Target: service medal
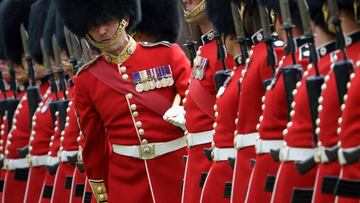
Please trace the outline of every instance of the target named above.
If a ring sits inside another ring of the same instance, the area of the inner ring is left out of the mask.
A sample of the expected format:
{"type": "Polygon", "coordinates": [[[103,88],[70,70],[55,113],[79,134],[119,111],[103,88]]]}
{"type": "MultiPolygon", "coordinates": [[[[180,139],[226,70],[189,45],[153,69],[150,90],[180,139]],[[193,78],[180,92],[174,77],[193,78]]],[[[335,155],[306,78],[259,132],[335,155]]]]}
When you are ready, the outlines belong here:
{"type": "Polygon", "coordinates": [[[137,83],[135,86],[135,90],[140,93],[144,91],[144,87],[142,83],[137,83]]]}

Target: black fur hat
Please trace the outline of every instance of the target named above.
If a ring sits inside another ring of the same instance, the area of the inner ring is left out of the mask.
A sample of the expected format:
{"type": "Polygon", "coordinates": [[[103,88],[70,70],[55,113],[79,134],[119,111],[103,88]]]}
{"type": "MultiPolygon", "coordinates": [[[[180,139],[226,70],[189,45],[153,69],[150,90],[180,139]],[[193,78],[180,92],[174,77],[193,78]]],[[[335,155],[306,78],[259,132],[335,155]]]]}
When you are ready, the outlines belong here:
{"type": "MultiPolygon", "coordinates": [[[[3,40],[1,39],[2,35],[0,34],[0,56],[0,60],[2,60],[6,59],[4,49],[3,42],[2,42],[3,40]]],[[[3,0],[0,0],[0,10],[2,10],[1,7],[3,6],[2,1],[3,0]]],[[[0,33],[1,33],[2,32],[0,29],[0,33]]],[[[1,17],[1,13],[0,15],[1,17]]],[[[1,28],[1,24],[0,26],[1,28]]]]}
{"type": "Polygon", "coordinates": [[[310,12],[310,16],[312,20],[315,24],[316,25],[321,27],[325,30],[329,30],[327,28],[327,22],[325,22],[325,19],[322,10],[323,5],[325,4],[326,0],[305,0],[307,4],[309,7],[310,12]]]}
{"type": "MultiPolygon", "coordinates": [[[[298,27],[301,28],[302,28],[301,17],[300,12],[298,8],[297,1],[295,0],[288,0],[291,14],[291,19],[293,24],[298,27]]],[[[267,8],[273,10],[276,14],[277,15],[281,17],[281,11],[280,4],[280,0],[263,0],[263,2],[269,7],[267,8]]]]}
{"type": "Polygon", "coordinates": [[[231,0],[206,0],[206,11],[208,16],[210,20],[214,25],[218,32],[227,35],[236,35],[234,24],[231,12],[231,0]]]}
{"type": "Polygon", "coordinates": [[[179,4],[178,5],[178,0],[141,0],[141,7],[142,19],[136,27],[134,31],[143,33],[159,38],[160,41],[168,41],[172,43],[176,41],[180,32],[180,16],[178,8],[179,4]]]}
{"type": "Polygon", "coordinates": [[[29,15],[30,11],[31,5],[34,1],[30,0],[4,0],[0,9],[0,28],[1,32],[0,33],[1,37],[0,38],[2,41],[7,59],[16,64],[20,64],[22,59],[23,51],[20,32],[20,26],[22,22],[27,29],[29,15]]]}
{"type": "Polygon", "coordinates": [[[35,62],[42,64],[43,60],[42,55],[40,44],[40,40],[42,37],[46,18],[50,4],[50,0],[39,0],[33,4],[29,19],[29,27],[28,31],[29,37],[29,44],[30,54],[35,62]]]}
{"type": "Polygon", "coordinates": [[[64,20],[65,25],[74,33],[80,37],[84,37],[91,27],[115,18],[122,19],[128,16],[129,18],[129,24],[126,30],[130,33],[137,24],[141,18],[140,0],[55,0],[60,13],[64,20]]]}

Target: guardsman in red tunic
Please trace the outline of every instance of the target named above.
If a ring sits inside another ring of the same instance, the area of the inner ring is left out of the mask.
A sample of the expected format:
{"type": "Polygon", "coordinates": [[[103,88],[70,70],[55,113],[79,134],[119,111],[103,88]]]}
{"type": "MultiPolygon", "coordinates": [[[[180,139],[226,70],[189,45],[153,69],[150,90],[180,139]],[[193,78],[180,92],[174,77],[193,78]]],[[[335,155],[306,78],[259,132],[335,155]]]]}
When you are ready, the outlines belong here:
{"type": "MultiPolygon", "coordinates": [[[[193,70],[188,90],[186,92],[186,101],[184,104],[186,124],[186,131],[188,150],[183,189],[182,202],[186,203],[197,202],[200,200],[201,191],[212,162],[207,159],[203,152],[203,148],[210,148],[213,137],[212,126],[215,121],[214,111],[213,107],[216,100],[215,73],[222,69],[221,62],[217,57],[217,44],[214,33],[213,26],[208,17],[205,11],[205,0],[183,0],[184,7],[186,12],[184,17],[187,23],[194,24],[199,26],[203,34],[201,38],[201,45],[197,51],[197,55],[193,62],[193,70]]],[[[233,68],[233,58],[229,57],[225,60],[228,64],[228,68],[233,68]]]]}
{"type": "MultiPolygon", "coordinates": [[[[46,164],[47,173],[43,183],[41,198],[38,202],[54,202],[53,198],[55,195],[55,191],[54,187],[56,186],[55,180],[59,167],[61,161],[65,162],[68,159],[66,151],[64,154],[60,149],[61,139],[71,128],[69,128],[69,113],[71,104],[72,92],[68,87],[66,79],[68,71],[72,71],[71,67],[68,67],[68,58],[66,54],[63,54],[67,47],[64,38],[64,24],[59,19],[59,12],[58,14],[56,4],[54,1],[50,7],[48,19],[45,28],[44,38],[45,44],[48,50],[54,50],[50,54],[53,58],[55,62],[55,75],[58,82],[58,99],[49,104],[50,105],[51,115],[54,121],[54,133],[48,144],[48,156],[46,164]]],[[[59,187],[57,192],[63,195],[60,197],[56,197],[56,200],[63,202],[69,201],[70,186],[68,190],[64,187],[59,187]]],[[[64,181],[62,186],[65,186],[65,180],[59,177],[59,182],[64,181]]],[[[69,155],[73,155],[72,153],[68,153],[69,155]]]]}
{"type": "Polygon", "coordinates": [[[255,16],[269,15],[265,10],[265,6],[264,2],[257,2],[253,0],[242,1],[242,6],[244,6],[245,12],[244,22],[252,22],[251,26],[245,26],[246,30],[251,34],[252,45],[250,53],[252,56],[248,62],[244,70],[244,75],[240,82],[241,91],[237,109],[238,113],[235,121],[236,125],[236,129],[234,133],[234,146],[237,153],[233,177],[232,194],[232,202],[243,202],[246,196],[248,185],[253,167],[251,163],[252,159],[255,159],[255,143],[259,136],[256,128],[262,113],[262,97],[264,96],[266,89],[274,75],[277,64],[277,59],[283,56],[283,42],[277,39],[273,39],[270,29],[264,29],[269,27],[270,23],[270,18],[267,23],[265,18],[255,16]]]}
{"type": "MultiPolygon", "coordinates": [[[[215,76],[216,90],[217,91],[215,104],[213,107],[215,121],[212,126],[213,140],[211,147],[211,154],[207,154],[208,158],[213,162],[206,177],[201,196],[200,202],[230,202],[230,197],[232,177],[233,170],[226,160],[235,157],[235,150],[233,147],[233,133],[236,127],[234,121],[236,117],[236,111],[240,89],[238,83],[242,75],[243,64],[235,64],[235,59],[231,56],[240,56],[240,45],[235,41],[236,37],[236,32],[233,19],[231,13],[231,0],[222,1],[206,0],[206,8],[210,21],[213,23],[216,30],[216,40],[218,44],[218,48],[221,56],[222,47],[226,48],[227,54],[227,58],[220,62],[227,65],[225,67],[215,62],[217,71],[212,77],[215,76]],[[225,80],[219,81],[220,74],[226,75],[225,80]],[[222,36],[224,42],[217,37],[218,33],[222,36]],[[230,68],[225,70],[219,70],[219,68],[230,68]]],[[[192,83],[197,82],[194,78],[192,83]]]]}
{"type": "Polygon", "coordinates": [[[148,43],[136,43],[125,31],[131,32],[139,19],[140,13],[139,2],[133,0],[79,1],[63,1],[58,1],[59,9],[69,30],[82,37],[86,37],[89,42],[101,50],[102,54],[86,65],[79,71],[75,80],[74,101],[75,109],[79,118],[80,126],[85,139],[85,143],[82,154],[87,175],[97,201],[102,202],[180,202],[180,194],[184,165],[182,157],[185,153],[185,140],[181,131],[163,119],[164,113],[170,108],[177,93],[184,97],[187,81],[190,73],[189,62],[179,46],[175,44],[165,43],[154,44],[148,43]],[[69,2],[80,7],[67,7],[69,2]]]}
{"type": "MultiPolygon", "coordinates": [[[[5,154],[4,167],[7,170],[5,180],[3,202],[22,202],[24,197],[28,175],[29,167],[26,157],[28,150],[28,145],[31,125],[30,118],[33,115],[31,111],[36,110],[38,100],[44,94],[48,87],[48,83],[43,81],[39,88],[40,95],[33,95],[38,97],[28,103],[28,95],[23,96],[20,94],[16,95],[21,99],[20,103],[17,107],[14,118],[12,121],[12,127],[7,139],[5,154]]],[[[23,65],[21,61],[23,51],[20,34],[20,24],[24,23],[25,27],[27,26],[28,14],[29,14],[31,2],[21,1],[6,1],[1,14],[1,22],[4,38],[6,54],[8,58],[14,65],[14,71],[16,72],[18,83],[23,84],[28,81],[27,74],[27,66],[23,65]]],[[[46,74],[42,67],[35,63],[35,78],[41,79],[46,74]]],[[[33,82],[32,87],[36,87],[35,81],[32,79],[33,82]]],[[[32,58],[28,57],[26,59],[30,62],[32,58]]]]}
{"type": "Polygon", "coordinates": [[[360,202],[360,197],[359,193],[360,187],[360,164],[359,153],[360,149],[359,132],[360,128],[359,121],[359,117],[360,113],[359,108],[360,103],[359,98],[358,91],[360,87],[360,58],[358,54],[358,59],[355,61],[356,65],[354,72],[350,76],[351,81],[347,85],[348,90],[347,93],[344,97],[344,103],[341,108],[342,110],[342,116],[339,120],[340,127],[337,129],[340,134],[340,138],[338,144],[340,148],[338,152],[338,158],[341,165],[341,169],[335,192],[337,196],[335,201],[341,203],[356,203],[360,202]]]}
{"type": "Polygon", "coordinates": [[[286,42],[285,50],[285,54],[279,62],[279,66],[273,79],[262,100],[263,101],[262,110],[263,108],[262,120],[257,126],[260,138],[257,141],[255,146],[256,150],[256,161],[249,184],[248,194],[247,192],[246,202],[269,202],[271,198],[272,190],[278,168],[280,163],[274,162],[269,150],[279,150],[283,145],[282,130],[285,128],[289,118],[289,112],[291,111],[292,91],[296,88],[295,84],[302,76],[302,70],[306,68],[307,64],[307,58],[302,56],[298,48],[304,45],[305,41],[301,39],[302,33],[301,20],[297,4],[295,0],[287,0],[291,12],[291,16],[282,16],[280,5],[284,6],[283,0],[271,0],[269,9],[273,10],[276,16],[276,29],[280,38],[286,42]],[[293,38],[286,38],[290,31],[293,38]],[[291,18],[290,22],[283,19],[291,18]],[[295,61],[292,60],[294,56],[295,61]]]}
{"type": "MultiPolygon", "coordinates": [[[[341,26],[343,31],[347,36],[343,38],[337,38],[338,47],[343,49],[346,55],[338,54],[337,60],[332,64],[332,68],[328,75],[325,78],[325,83],[319,102],[319,107],[321,110],[319,113],[317,126],[320,131],[318,132],[318,145],[314,157],[314,161],[319,164],[316,179],[313,198],[313,202],[333,202],[335,199],[334,190],[336,186],[337,178],[333,178],[340,175],[340,165],[336,158],[337,154],[339,135],[337,132],[338,121],[341,116],[341,106],[343,103],[343,98],[346,93],[346,85],[350,78],[350,74],[355,66],[352,62],[359,58],[360,38],[360,27],[356,23],[354,15],[353,1],[332,1],[334,5],[338,3],[339,14],[329,13],[330,21],[326,20],[334,27],[332,19],[341,18],[341,24],[335,26],[341,26]]],[[[342,32],[340,33],[335,33],[339,36],[345,36],[342,32]]]]}
{"type": "Polygon", "coordinates": [[[313,169],[303,176],[295,166],[296,162],[300,162],[309,159],[314,153],[316,144],[315,127],[315,123],[319,97],[321,92],[321,86],[324,76],[327,75],[330,69],[331,62],[336,54],[332,52],[336,50],[335,42],[332,34],[326,29],[323,13],[319,12],[324,5],[324,1],[308,1],[298,1],[298,7],[302,16],[302,23],[305,37],[303,38],[307,40],[307,46],[310,50],[304,51],[304,55],[308,55],[310,64],[308,65],[307,69],[303,74],[303,79],[296,84],[297,88],[293,91],[294,101],[291,105],[292,109],[290,113],[291,120],[287,123],[287,127],[283,130],[283,134],[285,142],[284,146],[280,149],[280,157],[281,164],[278,171],[272,197],[272,202],[306,201],[311,201],[312,195],[312,191],[315,181],[316,169],[313,169]],[[312,37],[316,35],[315,39],[312,37]],[[320,59],[318,62],[318,55],[320,59]]]}
{"type": "MultiPolygon", "coordinates": [[[[34,114],[32,121],[32,128],[29,141],[29,153],[27,157],[30,167],[24,200],[24,202],[38,202],[41,194],[42,186],[46,173],[45,165],[47,160],[47,156],[48,146],[50,139],[54,132],[54,128],[49,107],[49,104],[56,99],[55,95],[51,91],[50,87],[49,87],[34,114]]],[[[29,19],[30,23],[29,27],[30,51],[35,61],[40,64],[43,64],[43,53],[40,44],[40,40],[43,35],[43,32],[46,18],[50,3],[48,0],[42,0],[35,3],[29,19]]],[[[44,63],[44,67],[48,68],[49,64],[44,63]]],[[[47,81],[51,76],[48,71],[48,76],[47,81]]]]}

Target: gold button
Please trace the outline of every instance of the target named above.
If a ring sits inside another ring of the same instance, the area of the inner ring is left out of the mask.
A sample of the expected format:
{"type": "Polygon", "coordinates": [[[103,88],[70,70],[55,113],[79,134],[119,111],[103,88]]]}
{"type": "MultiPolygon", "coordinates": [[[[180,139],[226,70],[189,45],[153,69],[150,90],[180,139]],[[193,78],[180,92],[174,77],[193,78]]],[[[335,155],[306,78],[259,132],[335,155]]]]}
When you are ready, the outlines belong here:
{"type": "Polygon", "coordinates": [[[141,145],[147,145],[148,143],[149,142],[145,139],[144,138],[141,142],[141,145]]]}
{"type": "Polygon", "coordinates": [[[123,74],[122,77],[123,80],[128,80],[129,79],[129,75],[125,74],[123,74]]]}
{"type": "Polygon", "coordinates": [[[119,69],[121,73],[125,73],[126,71],[126,67],[125,66],[121,66],[119,69]]]}
{"type": "Polygon", "coordinates": [[[102,187],[98,187],[96,191],[97,191],[98,194],[102,194],[104,192],[102,187]]]}
{"type": "Polygon", "coordinates": [[[186,97],[189,93],[189,90],[186,90],[185,93],[186,97]]]}
{"type": "Polygon", "coordinates": [[[137,108],[136,104],[132,104],[130,107],[132,111],[135,111],[137,108]]]}
{"type": "Polygon", "coordinates": [[[133,94],[129,93],[126,95],[127,99],[132,99],[133,98],[133,94]]]}
{"type": "Polygon", "coordinates": [[[139,129],[138,133],[139,131],[139,135],[144,135],[144,130],[143,129],[139,129]]]}
{"type": "Polygon", "coordinates": [[[142,122],[141,121],[137,121],[136,123],[136,127],[140,128],[141,126],[142,128],[142,122]]]}
{"type": "Polygon", "coordinates": [[[53,144],[53,142],[50,142],[49,144],[50,148],[53,144]]]}
{"type": "Polygon", "coordinates": [[[217,111],[218,109],[218,107],[215,103],[214,107],[214,111],[217,111]]]}
{"type": "Polygon", "coordinates": [[[105,200],[105,196],[102,194],[100,194],[99,197],[99,201],[104,201],[105,200]]]}
{"type": "Polygon", "coordinates": [[[139,116],[139,113],[136,111],[134,111],[132,115],[133,115],[134,119],[135,118],[139,116]]]}

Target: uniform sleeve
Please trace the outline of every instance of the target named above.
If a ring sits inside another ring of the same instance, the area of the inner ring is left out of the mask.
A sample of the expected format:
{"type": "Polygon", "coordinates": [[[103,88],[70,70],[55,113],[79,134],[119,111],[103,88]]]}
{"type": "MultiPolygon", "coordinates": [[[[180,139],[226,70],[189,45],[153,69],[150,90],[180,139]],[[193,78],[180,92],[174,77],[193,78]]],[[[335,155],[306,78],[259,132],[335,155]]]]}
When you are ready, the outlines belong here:
{"type": "Polygon", "coordinates": [[[76,113],[78,117],[79,126],[85,139],[82,155],[85,169],[87,175],[94,194],[99,203],[107,200],[107,195],[106,190],[109,153],[108,142],[105,134],[105,130],[101,119],[93,104],[90,93],[90,87],[92,83],[89,80],[86,74],[78,76],[75,80],[74,103],[76,113]]]}
{"type": "Polygon", "coordinates": [[[171,59],[172,59],[171,64],[172,69],[175,82],[175,87],[177,91],[181,96],[183,98],[188,87],[188,81],[191,73],[190,62],[189,60],[183,51],[179,46],[178,44],[173,44],[171,48],[172,49],[171,54],[172,54],[171,59]]]}

